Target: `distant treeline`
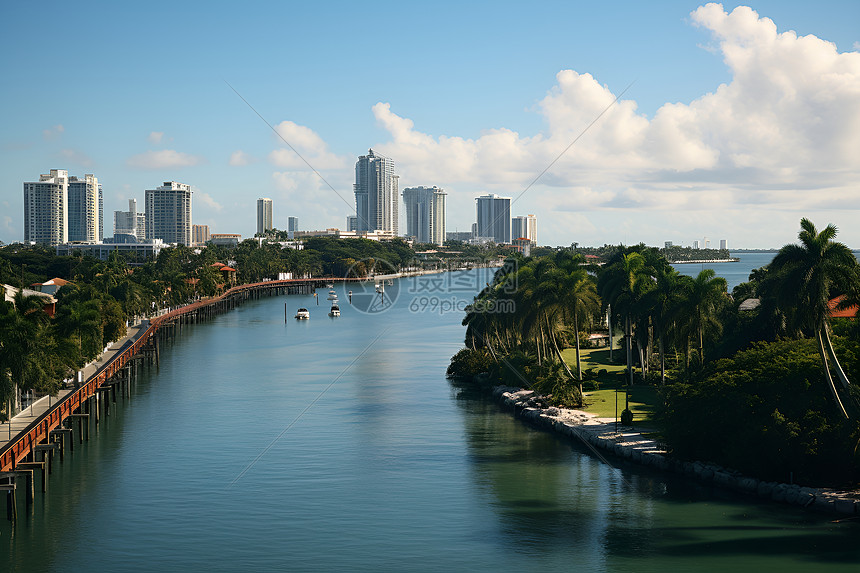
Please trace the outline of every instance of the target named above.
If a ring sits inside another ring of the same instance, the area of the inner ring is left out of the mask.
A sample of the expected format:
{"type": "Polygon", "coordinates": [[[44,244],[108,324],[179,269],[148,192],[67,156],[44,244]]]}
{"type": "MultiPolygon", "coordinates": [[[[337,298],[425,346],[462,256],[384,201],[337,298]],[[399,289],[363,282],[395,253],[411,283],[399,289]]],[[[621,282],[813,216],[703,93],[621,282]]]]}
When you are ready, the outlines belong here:
{"type": "Polygon", "coordinates": [[[680,261],[719,260],[731,259],[731,255],[729,249],[698,249],[690,247],[672,246],[661,250],[664,255],[671,262],[680,261]]]}

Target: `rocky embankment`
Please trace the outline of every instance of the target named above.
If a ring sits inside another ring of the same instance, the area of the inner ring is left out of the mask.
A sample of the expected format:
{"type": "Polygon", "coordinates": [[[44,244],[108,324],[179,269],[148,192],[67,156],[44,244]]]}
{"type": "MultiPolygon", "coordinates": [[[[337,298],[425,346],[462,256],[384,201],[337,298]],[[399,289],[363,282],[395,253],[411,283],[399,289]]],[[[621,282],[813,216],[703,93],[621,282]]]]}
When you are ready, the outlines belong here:
{"type": "Polygon", "coordinates": [[[860,514],[860,492],[806,487],[783,483],[762,481],[712,463],[679,460],[669,455],[664,445],[640,431],[620,426],[617,433],[614,419],[598,418],[583,411],[545,406],[540,398],[530,390],[500,386],[493,390],[494,398],[521,418],[541,428],[552,430],[560,434],[576,438],[591,448],[606,451],[639,464],[684,475],[706,483],[765,499],[794,505],[818,511],[846,515],[860,514]]]}

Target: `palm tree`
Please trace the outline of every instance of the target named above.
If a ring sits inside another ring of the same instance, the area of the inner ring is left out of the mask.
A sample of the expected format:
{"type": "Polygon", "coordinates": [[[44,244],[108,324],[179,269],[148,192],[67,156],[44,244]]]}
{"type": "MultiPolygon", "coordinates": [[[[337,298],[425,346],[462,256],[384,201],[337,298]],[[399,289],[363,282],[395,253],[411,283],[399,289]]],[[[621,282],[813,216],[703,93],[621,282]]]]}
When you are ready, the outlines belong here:
{"type": "Polygon", "coordinates": [[[720,332],[723,327],[719,319],[719,312],[728,300],[726,279],[716,276],[714,269],[703,269],[693,280],[687,284],[681,319],[685,322],[684,329],[688,337],[695,337],[698,343],[699,364],[704,364],[704,342],[705,336],[708,331],[720,332]]]}
{"type": "Polygon", "coordinates": [[[811,221],[803,217],[798,237],[801,243],[783,246],[768,269],[775,274],[778,287],[775,289],[777,302],[793,319],[795,327],[803,333],[812,333],[816,337],[826,382],[840,415],[845,419],[849,418],[833,380],[828,361],[828,356],[833,362],[834,368],[845,391],[849,392],[850,384],[833,350],[829,334],[828,319],[831,313],[830,301],[833,296],[846,293],[856,289],[858,282],[858,262],[849,248],[842,243],[833,240],[839,230],[832,223],[819,233],[811,221]]]}
{"type": "Polygon", "coordinates": [[[621,315],[624,320],[627,362],[627,367],[630,386],[633,382],[632,357],[632,317],[642,295],[654,285],[646,271],[646,258],[640,253],[635,251],[622,255],[620,259],[604,268],[600,275],[598,282],[598,291],[603,302],[612,308],[613,312],[621,315]]]}
{"type": "Polygon", "coordinates": [[[658,342],[658,349],[660,356],[661,384],[665,384],[665,352],[666,336],[677,321],[683,298],[685,283],[689,278],[681,274],[670,265],[657,271],[655,288],[645,294],[643,302],[648,309],[656,334],[658,342]]]}

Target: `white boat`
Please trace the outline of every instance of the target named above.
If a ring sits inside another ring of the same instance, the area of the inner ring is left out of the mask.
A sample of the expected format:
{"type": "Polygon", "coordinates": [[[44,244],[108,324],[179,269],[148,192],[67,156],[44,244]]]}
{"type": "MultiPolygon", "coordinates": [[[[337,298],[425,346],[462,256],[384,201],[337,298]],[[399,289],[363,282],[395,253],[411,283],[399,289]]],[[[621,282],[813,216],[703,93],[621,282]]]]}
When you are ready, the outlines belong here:
{"type": "Polygon", "coordinates": [[[306,320],[310,318],[310,315],[308,309],[304,308],[299,308],[296,313],[295,318],[299,320],[306,320]]]}
{"type": "Polygon", "coordinates": [[[337,294],[335,290],[331,289],[329,291],[327,299],[336,301],[338,297],[337,298],[337,294]]]}
{"type": "Polygon", "coordinates": [[[333,289],[334,285],[333,283],[327,283],[326,286],[326,288],[331,289],[333,289]]]}
{"type": "Polygon", "coordinates": [[[333,303],[329,314],[330,317],[339,317],[340,315],[340,311],[339,306],[335,303],[333,303]]]}

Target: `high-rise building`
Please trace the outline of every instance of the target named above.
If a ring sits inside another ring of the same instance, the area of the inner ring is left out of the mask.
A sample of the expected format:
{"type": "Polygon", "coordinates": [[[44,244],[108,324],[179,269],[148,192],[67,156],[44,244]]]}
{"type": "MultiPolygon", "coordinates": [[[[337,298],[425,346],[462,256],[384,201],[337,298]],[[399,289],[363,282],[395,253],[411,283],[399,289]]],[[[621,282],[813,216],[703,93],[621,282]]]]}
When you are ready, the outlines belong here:
{"type": "Polygon", "coordinates": [[[674,247],[673,246],[673,241],[665,241],[664,244],[664,248],[667,249],[674,247]]]}
{"type": "Polygon", "coordinates": [[[477,211],[477,237],[487,237],[500,244],[511,244],[511,226],[510,207],[511,199],[493,194],[476,197],[477,211]]]}
{"type": "Polygon", "coordinates": [[[24,241],[50,245],[56,245],[68,242],[68,186],[69,180],[68,171],[54,169],[48,174],[41,174],[39,182],[24,182],[24,241]]]}
{"type": "Polygon", "coordinates": [[[354,190],[356,205],[357,231],[372,231],[377,230],[390,231],[397,235],[399,214],[398,177],[395,173],[394,160],[377,154],[371,148],[366,156],[360,156],[355,166],[355,179],[354,190]]]}
{"type": "Polygon", "coordinates": [[[210,240],[210,233],[208,225],[192,225],[192,244],[195,246],[199,246],[203,245],[210,240]]]}
{"type": "Polygon", "coordinates": [[[694,240],[693,243],[693,249],[699,249],[700,247],[700,241],[698,240],[694,240]]]}
{"type": "Polygon", "coordinates": [[[86,174],[82,180],[72,175],[68,179],[67,203],[68,211],[68,242],[98,243],[101,237],[100,226],[99,196],[100,186],[96,177],[91,174],[86,174]]]}
{"type": "Polygon", "coordinates": [[[299,230],[298,218],[293,216],[289,216],[287,223],[287,231],[295,232],[299,230]]]}
{"type": "Polygon", "coordinates": [[[272,200],[268,198],[259,198],[257,201],[257,235],[263,234],[273,229],[273,209],[272,200]]]}
{"type": "Polygon", "coordinates": [[[447,195],[444,190],[437,187],[421,187],[405,188],[402,195],[405,203],[407,226],[406,235],[415,238],[418,243],[431,243],[443,246],[446,236],[446,199],[447,195]]]}
{"type": "Polygon", "coordinates": [[[352,232],[357,230],[358,222],[356,215],[348,215],[346,218],[346,231],[352,232]]]}
{"type": "Polygon", "coordinates": [[[520,216],[512,218],[512,223],[511,238],[514,239],[524,238],[529,240],[533,245],[537,244],[536,234],[537,220],[535,216],[531,214],[524,216],[520,216]]]}
{"type": "Polygon", "coordinates": [[[188,246],[192,244],[191,230],[192,218],[191,189],[190,185],[169,181],[154,190],[145,190],[145,230],[147,239],[161,238],[165,243],[174,243],[188,246]]]}
{"type": "Polygon", "coordinates": [[[134,235],[139,241],[146,240],[145,225],[145,213],[137,211],[137,203],[136,199],[128,199],[129,211],[114,211],[114,235],[122,234],[129,235],[134,235]]]}

